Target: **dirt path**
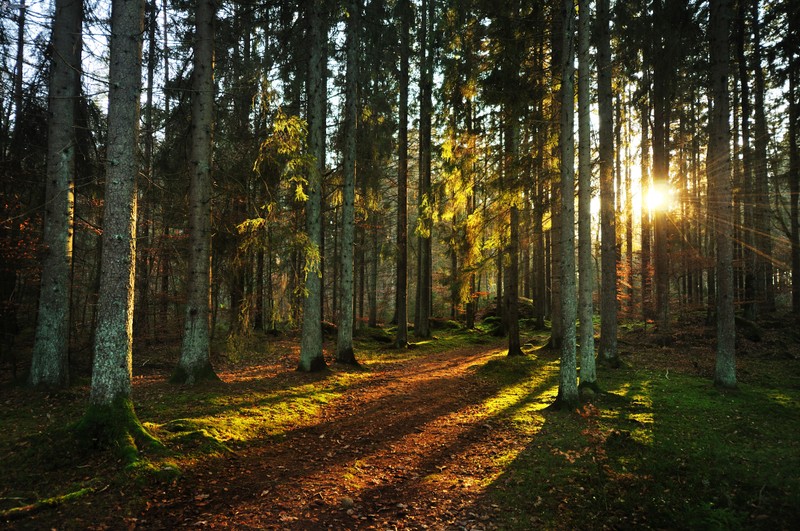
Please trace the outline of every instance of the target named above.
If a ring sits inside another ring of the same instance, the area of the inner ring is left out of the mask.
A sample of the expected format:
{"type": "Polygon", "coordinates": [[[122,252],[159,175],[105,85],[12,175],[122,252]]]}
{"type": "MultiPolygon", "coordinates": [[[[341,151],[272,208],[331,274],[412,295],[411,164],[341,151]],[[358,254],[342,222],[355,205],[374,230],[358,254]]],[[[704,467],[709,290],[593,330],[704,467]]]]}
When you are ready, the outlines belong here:
{"type": "Polygon", "coordinates": [[[492,392],[474,377],[470,368],[498,354],[497,349],[477,348],[446,352],[382,367],[364,382],[324,409],[317,424],[289,432],[283,440],[254,445],[240,452],[193,467],[175,485],[154,493],[152,502],[135,524],[141,528],[218,527],[273,529],[460,529],[489,529],[493,508],[479,501],[485,485],[500,472],[490,457],[524,443],[509,435],[502,423],[488,421],[481,403],[492,392]]]}

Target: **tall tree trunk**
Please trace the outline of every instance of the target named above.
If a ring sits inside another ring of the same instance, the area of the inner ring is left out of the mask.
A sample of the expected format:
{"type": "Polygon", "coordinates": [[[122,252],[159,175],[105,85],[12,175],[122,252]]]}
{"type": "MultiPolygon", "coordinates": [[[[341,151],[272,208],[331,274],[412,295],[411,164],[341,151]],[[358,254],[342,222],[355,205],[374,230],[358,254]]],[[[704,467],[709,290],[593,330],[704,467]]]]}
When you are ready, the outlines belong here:
{"type": "Polygon", "coordinates": [[[519,229],[519,209],[516,201],[519,194],[519,166],[517,162],[518,140],[518,125],[516,115],[512,110],[506,114],[505,125],[507,130],[506,139],[506,175],[507,191],[511,196],[511,203],[509,217],[510,228],[509,241],[506,251],[509,259],[509,267],[505,270],[504,317],[508,334],[508,356],[522,355],[519,326],[519,244],[520,240],[519,229]]]}
{"type": "Polygon", "coordinates": [[[119,448],[130,458],[134,443],[140,446],[158,444],[139,423],[131,398],[133,297],[134,293],[136,206],[136,177],[139,171],[137,152],[139,129],[139,99],[141,84],[141,68],[144,1],[114,0],[112,4],[110,50],[107,164],[102,244],[101,273],[90,397],[90,405],[76,429],[90,445],[104,444],[119,448]]]}
{"type": "Polygon", "coordinates": [[[35,342],[29,376],[29,384],[62,387],[69,385],[69,329],[74,203],[75,157],[75,139],[74,132],[76,103],[80,89],[80,70],[81,30],[83,7],[81,0],[57,0],[53,25],[52,44],[53,50],[50,77],[47,170],[45,193],[45,218],[43,243],[47,250],[42,262],[41,285],[35,342]]]}
{"type": "Polygon", "coordinates": [[[560,375],[557,402],[559,406],[571,409],[577,405],[578,399],[576,357],[576,321],[577,313],[576,302],[574,220],[574,57],[574,0],[562,0],[563,31],[561,66],[562,70],[561,89],[561,128],[559,142],[561,157],[561,207],[560,211],[561,223],[560,263],[561,301],[563,336],[560,351],[560,375]]]}
{"type": "Polygon", "coordinates": [[[641,130],[641,191],[640,195],[642,199],[641,214],[641,265],[641,317],[645,324],[652,315],[652,296],[652,282],[650,273],[651,263],[651,224],[650,213],[645,200],[650,192],[650,153],[649,120],[650,110],[648,102],[649,84],[649,73],[646,66],[642,83],[644,91],[640,110],[641,130]]]}
{"type": "Polygon", "coordinates": [[[341,252],[341,289],[336,356],[338,363],[357,364],[353,348],[354,296],[354,246],[355,228],[354,211],[356,168],[356,148],[358,96],[358,42],[360,10],[360,0],[350,0],[347,4],[348,17],[347,22],[346,62],[345,117],[344,115],[345,141],[343,159],[344,182],[343,189],[341,252]]]}
{"type": "MultiPolygon", "coordinates": [[[[25,32],[27,8],[26,4],[26,0],[21,0],[19,4],[19,15],[17,21],[17,36],[15,66],[13,84],[14,120],[14,132],[11,142],[12,152],[16,150],[20,141],[21,125],[24,121],[23,106],[23,88],[25,57],[25,32]]],[[[20,158],[14,155],[13,160],[17,160],[20,158]]]]}
{"type": "MultiPolygon", "coordinates": [[[[658,45],[653,55],[654,68],[653,73],[653,105],[654,109],[653,134],[653,183],[659,193],[663,193],[669,187],[669,99],[671,80],[670,64],[665,43],[670,39],[668,32],[672,30],[664,20],[663,0],[654,0],[654,26],[657,30],[658,45]]],[[[655,238],[654,252],[655,272],[655,301],[656,321],[661,341],[666,342],[670,340],[671,328],[669,308],[670,290],[667,219],[665,209],[659,208],[654,212],[655,238]]]]}
{"type": "Polygon", "coordinates": [[[711,204],[716,211],[717,274],[718,278],[717,301],[717,352],[714,379],[716,385],[727,388],[736,387],[735,354],[735,326],[733,292],[732,242],[730,230],[733,220],[730,162],[730,140],[728,90],[729,58],[729,46],[731,12],[729,0],[710,0],[710,54],[712,106],[709,127],[709,155],[708,159],[709,181],[714,185],[714,200],[711,204]]]}
{"type": "Polygon", "coordinates": [[[181,357],[171,378],[172,383],[194,384],[201,381],[218,379],[211,365],[209,327],[210,305],[211,246],[211,179],[214,88],[213,71],[215,3],[211,0],[197,0],[196,22],[196,40],[194,52],[194,69],[192,83],[192,119],[191,172],[189,190],[189,203],[190,207],[189,230],[188,286],[181,357]]]}
{"type": "Polygon", "coordinates": [[[398,4],[397,9],[400,22],[400,43],[398,133],[398,177],[397,240],[396,293],[395,315],[397,322],[397,329],[395,341],[395,348],[405,348],[408,344],[408,319],[407,300],[408,260],[408,106],[409,70],[410,39],[409,35],[411,20],[411,6],[408,0],[401,0],[398,4]]]}
{"type": "MultiPolygon", "coordinates": [[[[798,127],[800,127],[800,110],[798,100],[798,72],[797,55],[791,61],[789,69],[789,141],[790,163],[789,181],[790,187],[790,221],[792,289],[792,311],[796,316],[800,316],[800,147],[798,143],[798,127]]],[[[797,33],[790,23],[790,35],[792,28],[797,33]]]]}
{"type": "Polygon", "coordinates": [[[617,247],[615,195],[613,168],[614,161],[612,71],[609,25],[610,21],[609,0],[598,0],[597,6],[598,78],[599,136],[600,192],[601,206],[601,288],[600,317],[601,321],[600,354],[604,363],[614,366],[619,364],[617,353],[618,310],[617,293],[617,247]]]}
{"type": "Polygon", "coordinates": [[[761,301],[761,308],[769,313],[775,309],[775,294],[773,282],[771,223],[772,216],[767,165],[767,151],[768,135],[765,111],[765,84],[761,53],[761,26],[759,12],[760,2],[750,1],[753,28],[752,32],[753,38],[752,66],[754,74],[754,148],[753,159],[754,199],[755,205],[753,223],[756,233],[755,244],[757,251],[755,272],[758,297],[761,301]]]}
{"type": "Polygon", "coordinates": [[[307,371],[323,370],[326,366],[322,345],[322,314],[321,299],[322,293],[321,256],[320,252],[322,235],[321,217],[322,201],[322,176],[324,172],[325,160],[326,107],[327,93],[324,73],[327,63],[327,58],[324,52],[327,38],[327,29],[324,19],[326,6],[323,2],[313,1],[307,4],[310,11],[309,38],[311,49],[308,70],[308,102],[309,150],[314,158],[314,163],[309,172],[308,179],[306,209],[306,230],[308,238],[305,272],[305,291],[300,356],[298,370],[307,371]]]}
{"type": "Polygon", "coordinates": [[[560,3],[553,7],[554,12],[551,42],[552,54],[551,61],[552,91],[551,118],[551,146],[549,166],[549,185],[551,224],[549,235],[549,269],[550,302],[549,307],[551,319],[551,335],[549,343],[550,348],[557,350],[561,348],[564,335],[562,312],[561,275],[562,242],[561,187],[555,182],[559,172],[558,165],[560,159],[562,118],[561,107],[563,94],[558,92],[563,74],[564,65],[562,61],[564,40],[564,4],[560,3]]]}
{"type": "Polygon", "coordinates": [[[597,382],[594,351],[593,292],[594,288],[591,231],[591,146],[589,49],[590,15],[589,0],[579,0],[578,43],[578,110],[579,146],[579,235],[579,300],[578,317],[580,325],[579,333],[580,353],[580,387],[597,387],[597,382]]]}
{"type": "Polygon", "coordinates": [[[744,318],[751,320],[756,319],[756,306],[755,302],[757,297],[756,272],[758,259],[755,252],[756,228],[754,224],[755,212],[759,207],[754,203],[757,195],[753,178],[750,144],[751,135],[750,130],[750,91],[748,75],[748,67],[745,54],[747,33],[746,24],[747,4],[746,0],[739,0],[737,17],[736,48],[738,66],[741,108],[740,120],[741,126],[741,137],[740,142],[734,142],[734,146],[741,145],[741,188],[743,196],[743,222],[740,237],[742,241],[742,252],[744,260],[744,318]]]}
{"type": "Polygon", "coordinates": [[[422,0],[421,10],[422,16],[420,35],[420,120],[419,133],[420,137],[419,156],[419,212],[418,223],[423,225],[423,232],[418,239],[417,302],[415,309],[415,336],[419,338],[430,338],[430,313],[432,301],[432,223],[430,219],[431,198],[431,134],[433,67],[433,35],[435,0],[422,0]]]}

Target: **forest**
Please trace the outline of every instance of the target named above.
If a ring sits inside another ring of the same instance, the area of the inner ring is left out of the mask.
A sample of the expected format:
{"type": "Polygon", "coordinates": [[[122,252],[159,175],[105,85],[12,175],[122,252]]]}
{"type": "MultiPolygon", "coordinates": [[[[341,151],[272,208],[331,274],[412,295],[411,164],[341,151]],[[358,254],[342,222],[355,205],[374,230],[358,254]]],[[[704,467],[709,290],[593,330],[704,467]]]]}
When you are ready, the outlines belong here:
{"type": "Polygon", "coordinates": [[[117,528],[404,529],[790,528],[800,515],[800,5],[790,0],[343,0],[19,0],[0,2],[0,493],[0,521],[13,528],[117,528]]]}

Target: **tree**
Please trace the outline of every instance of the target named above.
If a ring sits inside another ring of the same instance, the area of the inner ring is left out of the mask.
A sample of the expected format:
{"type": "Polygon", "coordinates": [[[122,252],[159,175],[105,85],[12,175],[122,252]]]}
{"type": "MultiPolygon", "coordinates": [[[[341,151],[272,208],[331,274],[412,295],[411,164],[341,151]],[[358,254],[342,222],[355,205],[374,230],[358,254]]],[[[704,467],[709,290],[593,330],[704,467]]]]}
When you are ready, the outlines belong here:
{"type": "Polygon", "coordinates": [[[771,219],[772,213],[767,165],[768,160],[767,151],[768,137],[765,106],[765,84],[762,60],[761,25],[759,13],[759,2],[750,1],[753,30],[752,68],[754,73],[754,137],[753,170],[754,195],[753,200],[755,204],[753,219],[755,233],[756,261],[755,268],[757,288],[757,296],[761,301],[761,309],[768,312],[775,310],[775,293],[773,283],[771,219]]]}
{"type": "Polygon", "coordinates": [[[45,191],[45,221],[43,239],[46,250],[42,263],[42,277],[36,335],[29,377],[29,384],[62,387],[69,385],[69,317],[73,232],[75,164],[75,111],[80,89],[81,26],[83,13],[82,0],[57,0],[53,22],[52,43],[53,50],[50,74],[47,173],[45,191]]]}
{"type": "Polygon", "coordinates": [[[422,0],[421,9],[420,50],[420,65],[419,158],[418,221],[417,286],[415,310],[414,333],[417,338],[430,338],[430,316],[432,300],[432,230],[430,217],[432,208],[431,185],[431,127],[432,114],[433,56],[435,0],[422,0]]]}
{"type": "Polygon", "coordinates": [[[581,387],[596,387],[596,377],[594,349],[593,296],[594,283],[591,232],[591,142],[589,48],[590,14],[588,0],[579,0],[578,41],[578,91],[579,163],[579,304],[580,381],[581,387]]]}
{"type": "Polygon", "coordinates": [[[354,316],[354,215],[356,164],[356,138],[358,123],[358,38],[361,0],[350,0],[347,5],[346,70],[345,108],[344,113],[345,142],[343,156],[343,170],[344,174],[342,218],[341,255],[340,314],[339,312],[336,360],[341,363],[357,364],[354,353],[352,340],[354,316]]]}
{"type": "Polygon", "coordinates": [[[321,298],[322,292],[321,257],[320,250],[322,242],[321,210],[322,204],[322,178],[325,162],[326,103],[327,97],[324,71],[327,63],[326,49],[327,29],[324,20],[326,6],[321,2],[313,0],[310,4],[309,38],[311,49],[308,72],[308,103],[309,151],[313,158],[313,162],[308,172],[308,178],[306,207],[306,229],[308,240],[307,244],[305,273],[306,277],[306,294],[304,305],[299,370],[309,372],[326,368],[322,347],[322,331],[321,327],[322,315],[321,298]]]}
{"type": "MultiPolygon", "coordinates": [[[[663,3],[670,0],[653,0],[653,24],[655,40],[653,54],[653,117],[652,138],[653,160],[653,184],[660,193],[667,189],[669,181],[669,165],[670,105],[669,98],[672,87],[671,57],[670,34],[671,29],[663,3]]],[[[667,221],[665,209],[659,208],[654,213],[654,230],[655,307],[656,321],[661,342],[667,342],[671,333],[669,307],[669,267],[667,221]]]]}
{"type": "Polygon", "coordinates": [[[398,175],[397,236],[396,298],[395,309],[395,316],[397,323],[397,329],[395,343],[396,348],[405,348],[408,344],[408,319],[407,296],[408,266],[408,207],[407,203],[408,187],[408,100],[410,39],[409,35],[412,15],[411,6],[409,0],[400,0],[397,4],[397,15],[400,25],[399,64],[398,141],[398,175]]]}
{"type": "Polygon", "coordinates": [[[574,219],[574,60],[574,0],[562,0],[563,26],[562,30],[561,87],[561,112],[559,144],[561,159],[561,206],[560,279],[561,315],[563,330],[563,336],[560,347],[559,389],[556,403],[561,407],[571,408],[577,405],[578,401],[576,358],[576,310],[574,219]]]}
{"type": "Polygon", "coordinates": [[[713,186],[714,194],[715,226],[717,250],[716,264],[717,272],[717,348],[714,378],[715,385],[726,388],[736,387],[735,354],[735,340],[736,336],[733,291],[733,248],[730,228],[733,224],[733,214],[730,166],[730,139],[728,89],[729,63],[729,44],[731,13],[730,0],[711,0],[709,28],[712,108],[709,123],[709,138],[708,161],[709,183],[713,186]]]}
{"type": "Polygon", "coordinates": [[[604,362],[612,366],[618,365],[617,350],[618,317],[617,286],[617,247],[615,195],[613,168],[614,159],[612,74],[609,26],[610,21],[609,0],[597,0],[598,89],[599,125],[599,148],[601,219],[601,282],[600,317],[601,321],[600,354],[604,362]]]}
{"type": "Polygon", "coordinates": [[[211,178],[214,87],[213,76],[215,0],[197,0],[197,10],[195,15],[196,39],[194,54],[194,69],[192,81],[191,174],[189,192],[190,213],[189,228],[189,276],[182,348],[180,360],[171,379],[173,383],[194,384],[202,380],[218,380],[210,362],[209,315],[210,307],[211,221],[211,178]]]}
{"type": "Polygon", "coordinates": [[[144,8],[144,1],[114,0],[112,4],[110,50],[107,162],[99,300],[89,407],[77,427],[78,432],[92,444],[120,445],[124,454],[130,459],[135,459],[136,446],[160,444],[141,425],[136,415],[131,397],[133,298],[134,292],[136,208],[136,179],[139,169],[137,151],[139,128],[139,106],[144,8]]]}

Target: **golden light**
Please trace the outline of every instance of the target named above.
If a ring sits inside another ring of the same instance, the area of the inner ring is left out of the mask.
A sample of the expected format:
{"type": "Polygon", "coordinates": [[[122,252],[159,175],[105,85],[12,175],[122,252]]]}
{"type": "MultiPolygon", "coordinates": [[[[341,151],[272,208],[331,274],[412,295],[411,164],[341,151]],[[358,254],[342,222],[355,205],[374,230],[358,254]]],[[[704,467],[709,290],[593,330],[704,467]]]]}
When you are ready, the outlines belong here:
{"type": "Polygon", "coordinates": [[[674,191],[666,185],[657,184],[651,186],[645,199],[645,204],[650,212],[671,210],[674,205],[674,191]]]}

